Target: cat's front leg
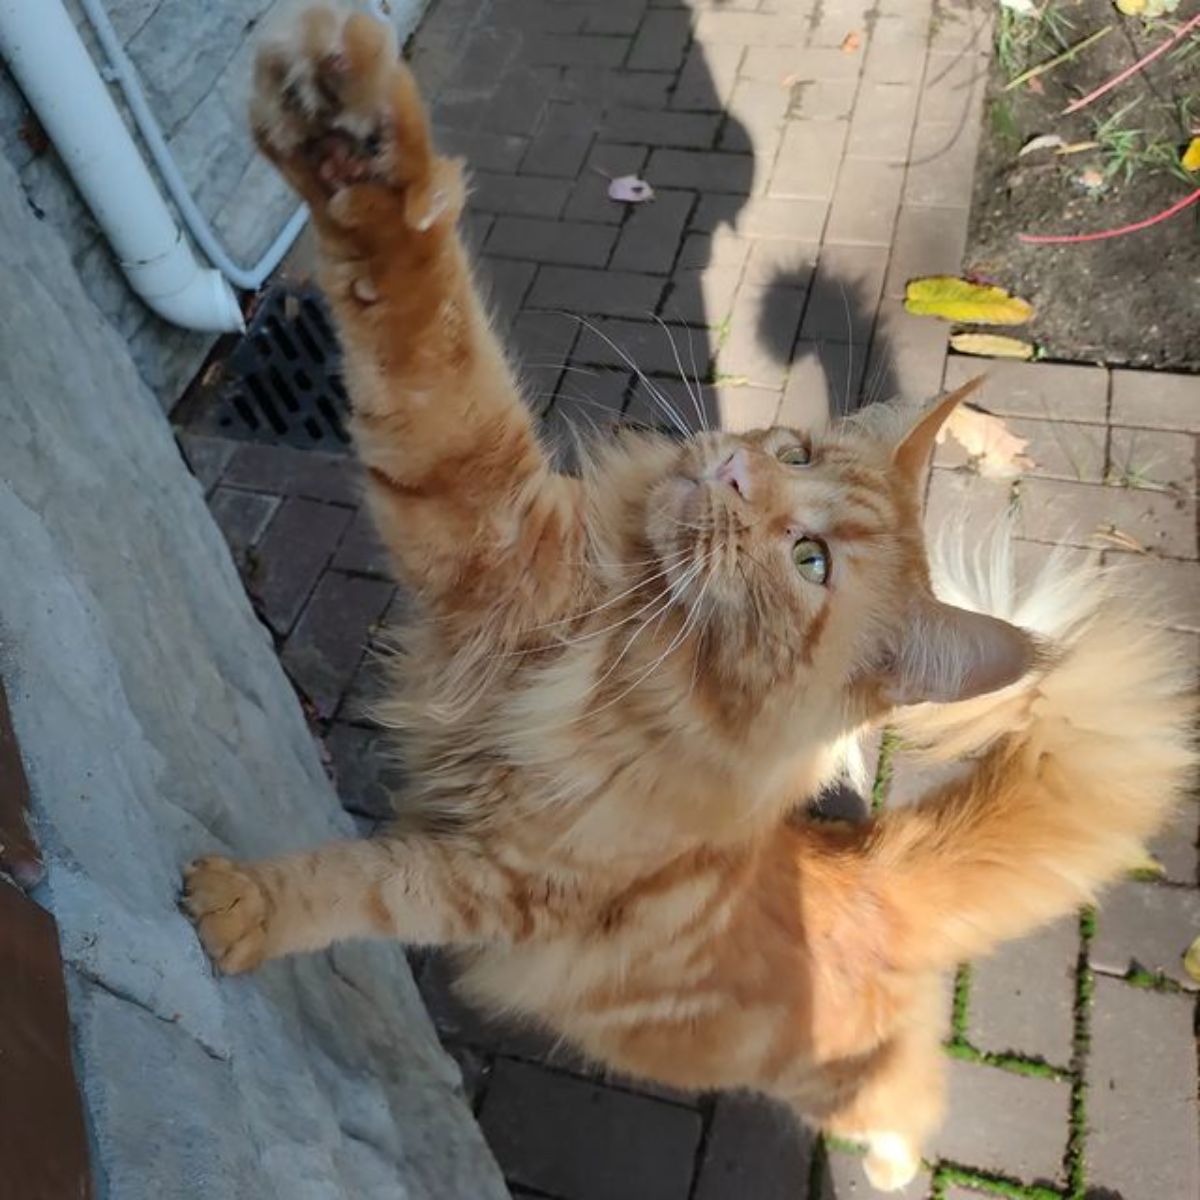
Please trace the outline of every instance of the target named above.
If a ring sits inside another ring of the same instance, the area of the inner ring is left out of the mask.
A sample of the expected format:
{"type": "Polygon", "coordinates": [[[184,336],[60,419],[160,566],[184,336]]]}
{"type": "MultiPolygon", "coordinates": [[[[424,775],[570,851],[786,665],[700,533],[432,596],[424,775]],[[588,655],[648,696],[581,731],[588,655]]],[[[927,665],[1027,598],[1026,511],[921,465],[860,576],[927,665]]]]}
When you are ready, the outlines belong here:
{"type": "Polygon", "coordinates": [[[207,953],[222,972],[239,973],[286,954],[321,949],[336,941],[358,938],[390,938],[413,944],[456,944],[520,940],[546,921],[547,914],[535,911],[536,882],[503,867],[478,848],[421,837],[332,842],[311,852],[247,863],[216,856],[199,860],[186,869],[182,905],[194,921],[207,953]]]}
{"type": "Polygon", "coordinates": [[[318,235],[321,280],[341,332],[356,447],[367,468],[368,498],[379,529],[404,581],[474,634],[480,610],[508,604],[517,624],[544,621],[570,601],[580,501],[576,482],[554,474],[504,354],[477,296],[456,223],[465,198],[460,163],[438,156],[414,79],[398,56],[390,27],[365,15],[318,7],[303,12],[263,45],[257,56],[251,118],[257,144],[309,203],[318,235]]]}

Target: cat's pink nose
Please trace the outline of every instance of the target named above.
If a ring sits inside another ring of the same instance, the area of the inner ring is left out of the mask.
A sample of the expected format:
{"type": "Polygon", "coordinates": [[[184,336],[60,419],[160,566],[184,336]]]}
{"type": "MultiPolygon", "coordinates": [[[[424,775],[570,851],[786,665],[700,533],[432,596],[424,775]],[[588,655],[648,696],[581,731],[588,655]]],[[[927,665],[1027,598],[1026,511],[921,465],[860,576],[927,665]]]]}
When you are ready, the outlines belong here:
{"type": "Polygon", "coordinates": [[[729,455],[716,469],[714,476],[716,480],[729,486],[745,499],[749,499],[750,487],[750,473],[748,457],[744,449],[739,448],[729,455]]]}

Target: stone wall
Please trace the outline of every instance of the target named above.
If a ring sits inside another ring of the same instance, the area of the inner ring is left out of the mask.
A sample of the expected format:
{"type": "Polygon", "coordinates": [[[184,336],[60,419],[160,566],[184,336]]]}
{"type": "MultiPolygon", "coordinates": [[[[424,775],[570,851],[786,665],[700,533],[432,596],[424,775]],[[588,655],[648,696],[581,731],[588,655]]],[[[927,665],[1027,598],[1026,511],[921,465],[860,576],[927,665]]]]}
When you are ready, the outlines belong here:
{"type": "Polygon", "coordinates": [[[199,853],[265,854],[306,846],[353,830],[333,795],[296,701],[156,402],[115,331],[84,291],[51,221],[36,220],[9,164],[0,156],[0,541],[0,663],[31,785],[35,823],[48,871],[35,895],[59,920],[81,1079],[90,1120],[99,1200],[371,1200],[499,1200],[506,1192],[460,1093],[456,1068],[438,1047],[399,946],[355,946],[269,965],[251,978],[215,979],[176,901],[181,866],[199,853]]]}
{"type": "MultiPolygon", "coordinates": [[[[150,104],[195,201],[233,261],[246,267],[258,260],[296,208],[295,196],[255,152],[245,121],[255,30],[292,0],[106,0],[110,18],[136,68],[150,104]]],[[[177,329],[153,315],[128,287],[104,239],[53,150],[38,145],[24,100],[8,72],[0,65],[0,151],[19,173],[21,188],[34,214],[51,223],[66,243],[85,290],[125,340],[143,378],[165,409],[171,407],[210,349],[214,338],[177,329]]],[[[387,12],[403,38],[414,28],[425,0],[388,0],[374,7],[387,12]]],[[[75,1],[65,0],[97,64],[105,62],[75,1]]],[[[112,92],[123,112],[119,88],[112,92]]]]}

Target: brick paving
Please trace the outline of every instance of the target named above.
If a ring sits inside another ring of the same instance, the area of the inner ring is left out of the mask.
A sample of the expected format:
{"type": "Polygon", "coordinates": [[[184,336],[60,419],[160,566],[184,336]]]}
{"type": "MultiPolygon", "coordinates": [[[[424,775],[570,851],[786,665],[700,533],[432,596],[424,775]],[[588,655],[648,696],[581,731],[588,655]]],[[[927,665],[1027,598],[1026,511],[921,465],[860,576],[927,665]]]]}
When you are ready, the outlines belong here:
{"type": "MultiPolygon", "coordinates": [[[[522,361],[531,399],[568,464],[571,426],[624,419],[661,424],[641,381],[614,341],[691,417],[667,325],[687,372],[699,375],[705,416],[737,429],[778,419],[804,423],[884,395],[924,399],[977,373],[979,362],[948,356],[944,326],[904,313],[900,300],[909,276],[958,270],[965,237],[994,5],[938,0],[591,0],[435,0],[410,50],[444,144],[470,161],[476,182],[466,226],[497,314],[522,361]],[[655,203],[631,210],[606,200],[606,176],[640,172],[658,191],[655,203]]],[[[1162,875],[1121,885],[1099,912],[1064,921],[948,981],[945,1032],[952,1082],[950,1117],[925,1170],[904,1195],[956,1200],[982,1195],[1185,1200],[1200,1193],[1194,988],[1179,958],[1200,927],[1197,848],[1198,808],[1192,804],[1153,848],[1162,875]]],[[[603,1077],[533,1032],[487,1022],[453,997],[444,960],[424,954],[413,961],[431,1012],[515,1195],[555,1200],[839,1200],[874,1195],[847,1147],[822,1145],[768,1104],[738,1096],[687,1097],[603,1077]]],[[[1195,378],[1052,364],[995,364],[980,401],[1029,441],[1033,467],[1017,482],[981,479],[951,443],[939,450],[927,503],[931,528],[953,513],[980,519],[1017,508],[1020,562],[1034,564],[1056,543],[1129,569],[1134,580],[1167,589],[1171,607],[1161,615],[1189,662],[1200,662],[1200,568],[1197,544],[1200,383],[1195,378]]],[[[385,558],[361,512],[355,465],[346,458],[181,434],[181,443],[326,750],[345,804],[368,828],[386,809],[388,767],[364,706],[377,687],[369,645],[403,602],[387,578],[385,558]]],[[[888,803],[907,803],[928,783],[901,754],[883,753],[879,789],[888,803]]]]}

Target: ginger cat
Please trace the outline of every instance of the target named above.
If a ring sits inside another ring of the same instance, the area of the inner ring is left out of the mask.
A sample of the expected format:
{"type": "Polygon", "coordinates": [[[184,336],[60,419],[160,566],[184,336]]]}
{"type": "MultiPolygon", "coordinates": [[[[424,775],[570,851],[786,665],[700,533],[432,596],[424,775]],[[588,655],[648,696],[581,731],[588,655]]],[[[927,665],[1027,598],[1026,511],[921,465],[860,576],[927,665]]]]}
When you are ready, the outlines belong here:
{"type": "Polygon", "coordinates": [[[459,164],[436,156],[420,100],[386,27],[367,17],[314,7],[259,52],[252,120],[260,147],[310,205],[323,253],[322,278],[344,341],[355,434],[377,526],[423,616],[407,636],[381,720],[399,732],[414,782],[389,833],[264,862],[206,858],[187,870],[185,903],[215,964],[230,973],[346,938],[381,937],[461,948],[463,991],[479,1005],[524,1015],[617,1070],[685,1089],[752,1088],[787,1102],[802,1119],[868,1145],[865,1168],[876,1187],[894,1190],[912,1178],[943,1103],[936,1009],[940,972],[1073,909],[1129,864],[1191,778],[1190,708],[1167,642],[1087,576],[1050,571],[1017,608],[1003,588],[1003,554],[975,575],[994,586],[953,606],[934,596],[920,525],[921,494],[937,429],[961,396],[950,396],[902,432],[893,409],[879,405],[822,433],[776,428],[740,436],[705,432],[683,442],[627,430],[598,452],[580,480],[555,473],[475,291],[456,225],[465,195],[459,164]],[[848,738],[887,717],[938,754],[977,757],[971,778],[860,826],[802,821],[794,813],[839,771],[848,738]]]}

